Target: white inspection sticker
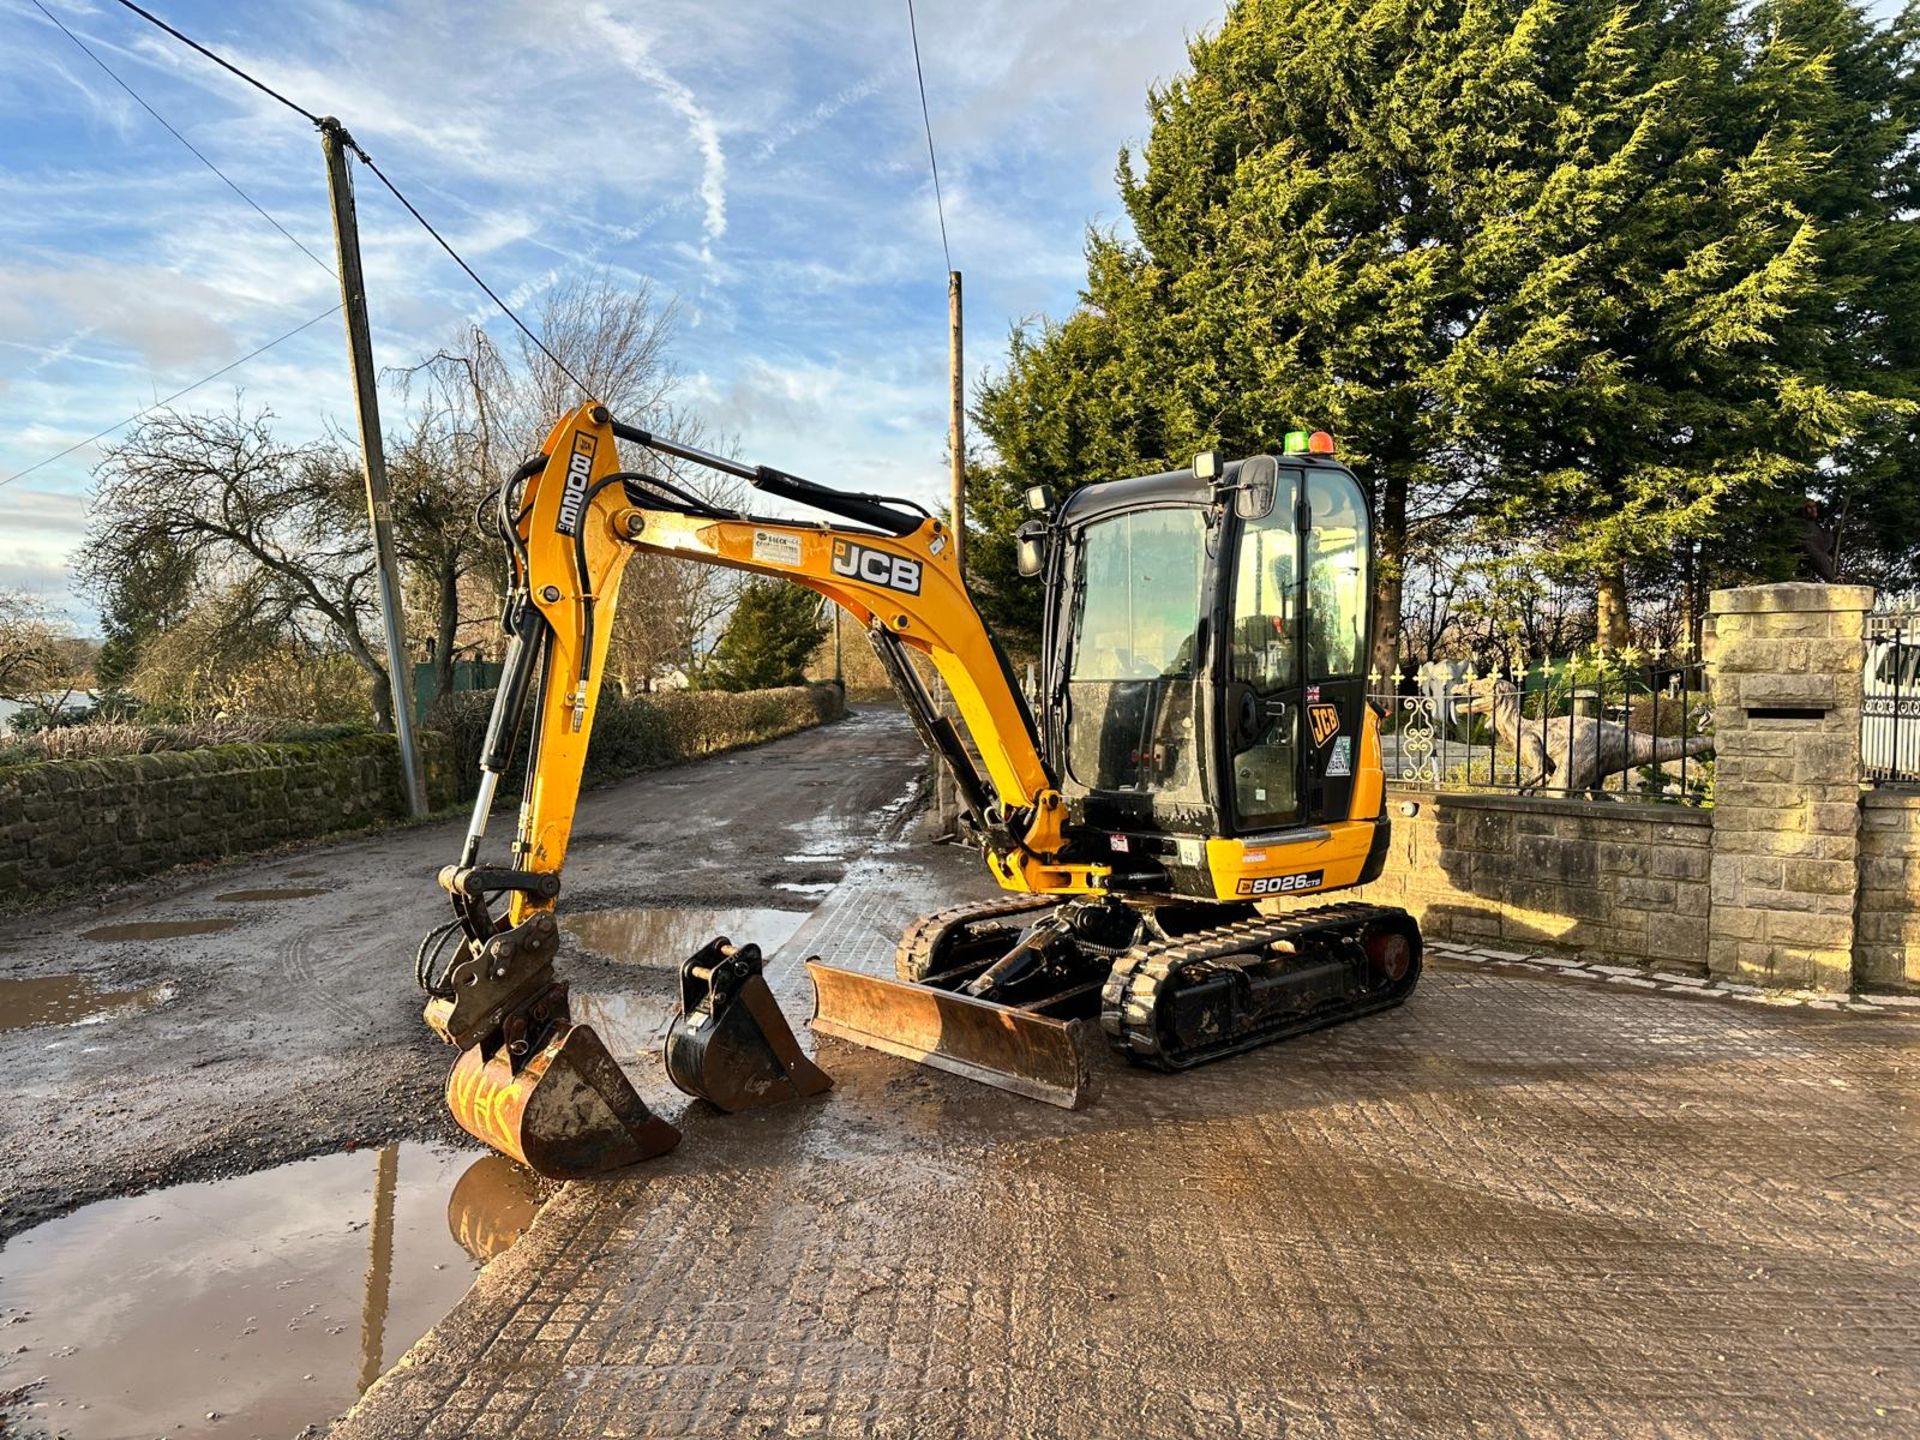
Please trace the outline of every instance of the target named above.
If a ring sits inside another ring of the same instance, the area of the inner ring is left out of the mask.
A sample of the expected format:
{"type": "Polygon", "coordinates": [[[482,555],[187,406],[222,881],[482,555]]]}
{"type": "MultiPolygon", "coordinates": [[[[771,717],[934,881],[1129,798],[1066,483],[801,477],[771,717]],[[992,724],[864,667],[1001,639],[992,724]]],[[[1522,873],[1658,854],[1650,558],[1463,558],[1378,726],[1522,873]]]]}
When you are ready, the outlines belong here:
{"type": "Polygon", "coordinates": [[[801,542],[798,536],[755,529],[753,537],[752,556],[755,561],[797,566],[801,563],[801,542]]]}
{"type": "Polygon", "coordinates": [[[1351,736],[1340,736],[1334,740],[1324,773],[1327,778],[1347,777],[1352,774],[1351,763],[1351,736]]]}

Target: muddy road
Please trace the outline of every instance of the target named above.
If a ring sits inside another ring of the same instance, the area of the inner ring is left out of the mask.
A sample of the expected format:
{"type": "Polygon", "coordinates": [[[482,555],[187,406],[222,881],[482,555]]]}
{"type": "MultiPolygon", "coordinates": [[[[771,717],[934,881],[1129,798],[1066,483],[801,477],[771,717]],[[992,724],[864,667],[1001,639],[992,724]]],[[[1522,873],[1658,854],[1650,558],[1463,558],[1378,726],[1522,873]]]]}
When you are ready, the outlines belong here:
{"type": "MultiPolygon", "coordinates": [[[[419,937],[447,914],[432,875],[457,854],[463,824],[450,821],[159,880],[105,902],[11,919],[0,940],[0,1053],[11,1095],[0,1121],[0,1240],[92,1200],[185,1181],[226,1177],[309,1155],[406,1139],[470,1144],[443,1114],[439,1092],[452,1056],[423,1026],[411,968],[419,937]]],[[[584,794],[565,873],[562,971],[623,1060],[644,1051],[666,1008],[681,958],[714,932],[653,909],[689,906],[771,952],[854,860],[898,838],[925,766],[906,718],[891,707],[856,709],[845,721],[713,760],[635,778],[584,794]]],[[[490,835],[502,850],[512,824],[511,806],[502,806],[490,835]]]]}

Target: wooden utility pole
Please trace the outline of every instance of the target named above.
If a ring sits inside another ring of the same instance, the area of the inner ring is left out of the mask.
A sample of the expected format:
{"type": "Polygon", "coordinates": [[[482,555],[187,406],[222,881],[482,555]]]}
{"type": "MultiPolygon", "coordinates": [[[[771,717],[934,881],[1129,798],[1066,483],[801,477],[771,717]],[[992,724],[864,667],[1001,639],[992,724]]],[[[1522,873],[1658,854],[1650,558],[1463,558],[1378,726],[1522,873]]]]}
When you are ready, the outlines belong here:
{"type": "Polygon", "coordinates": [[[950,375],[950,453],[952,537],[955,563],[964,576],[965,512],[965,403],[961,272],[952,269],[949,273],[950,375]]]}
{"type": "Polygon", "coordinates": [[[392,511],[380,423],[354,200],[345,154],[352,139],[336,119],[328,116],[319,124],[327,168],[350,363],[355,392],[371,528],[374,540],[378,596],[382,613],[392,709],[410,813],[417,818],[428,813],[412,720],[411,668],[407,657],[398,568],[392,532],[392,511]]]}

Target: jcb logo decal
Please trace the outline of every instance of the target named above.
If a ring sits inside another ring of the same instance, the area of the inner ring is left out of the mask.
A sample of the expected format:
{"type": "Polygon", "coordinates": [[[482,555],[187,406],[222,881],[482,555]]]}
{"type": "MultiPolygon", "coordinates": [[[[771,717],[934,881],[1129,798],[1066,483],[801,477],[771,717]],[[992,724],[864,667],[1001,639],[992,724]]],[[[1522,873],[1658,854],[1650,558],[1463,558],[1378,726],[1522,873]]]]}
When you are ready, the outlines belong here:
{"type": "Polygon", "coordinates": [[[1240,880],[1237,893],[1242,896],[1262,896],[1286,894],[1314,890],[1322,886],[1324,878],[1324,869],[1302,873],[1240,880]]]}
{"type": "Polygon", "coordinates": [[[842,540],[834,540],[830,565],[836,574],[912,595],[921,593],[922,569],[919,561],[842,540]]]}
{"type": "Polygon", "coordinates": [[[571,536],[577,532],[586,498],[597,447],[597,436],[582,431],[575,436],[556,521],[556,532],[571,536]]]}
{"type": "Polygon", "coordinates": [[[1341,729],[1338,709],[1332,704],[1315,704],[1309,706],[1309,721],[1313,741],[1316,747],[1324,744],[1341,729]]]}

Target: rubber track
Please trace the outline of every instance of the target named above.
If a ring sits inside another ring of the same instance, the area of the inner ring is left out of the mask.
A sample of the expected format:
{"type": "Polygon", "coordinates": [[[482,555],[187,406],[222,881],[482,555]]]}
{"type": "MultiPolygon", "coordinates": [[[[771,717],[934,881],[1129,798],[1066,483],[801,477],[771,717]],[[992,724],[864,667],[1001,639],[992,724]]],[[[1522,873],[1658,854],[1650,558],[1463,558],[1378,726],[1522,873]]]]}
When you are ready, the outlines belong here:
{"type": "Polygon", "coordinates": [[[930,963],[941,942],[958,926],[986,920],[1057,908],[1063,902],[1059,896],[1020,895],[959,904],[916,918],[904,932],[896,950],[896,975],[903,980],[920,981],[930,973],[930,963]]]}
{"type": "Polygon", "coordinates": [[[1410,920],[1404,910],[1356,903],[1345,903],[1231,924],[1155,945],[1134,946],[1115,964],[1102,991],[1101,1025],[1112,1046],[1138,1063],[1163,1070],[1179,1069],[1253,1048],[1285,1036],[1362,1016],[1400,1003],[1414,987],[1419,974],[1419,951],[1406,979],[1396,987],[1362,999],[1351,1008],[1332,1010],[1318,1016],[1290,1015],[1196,1051],[1167,1053],[1156,1021],[1164,989],[1191,966],[1321,934],[1338,935],[1355,932],[1377,919],[1410,920]]]}

